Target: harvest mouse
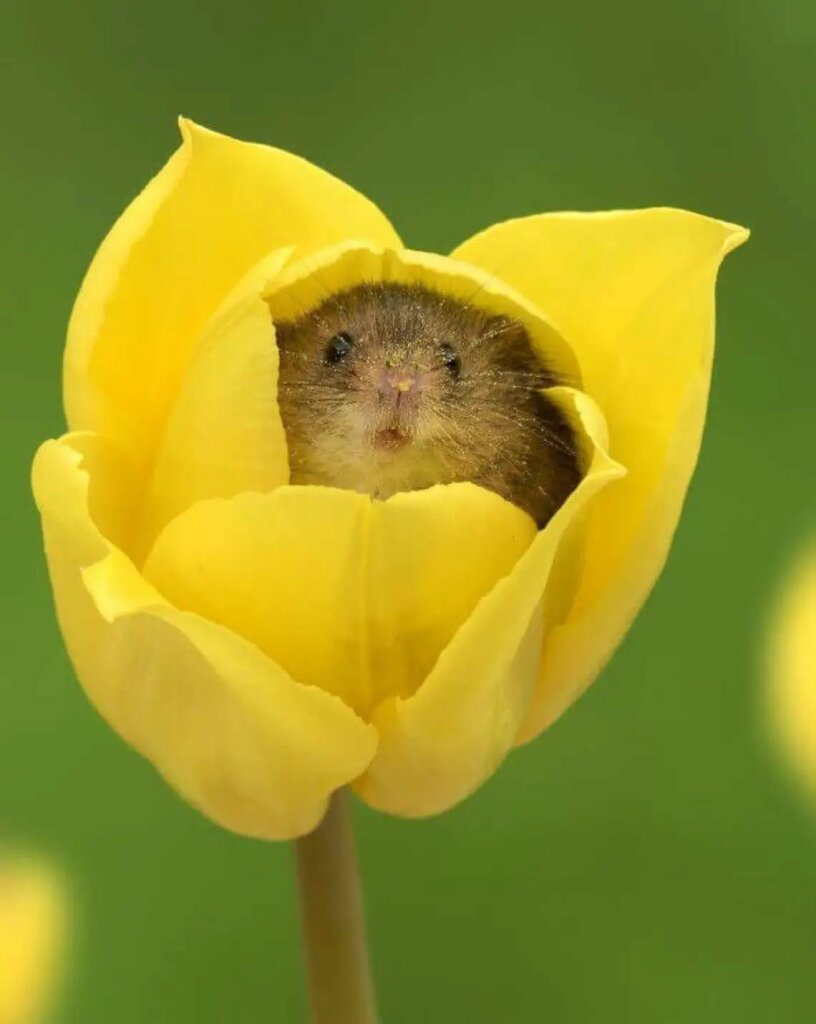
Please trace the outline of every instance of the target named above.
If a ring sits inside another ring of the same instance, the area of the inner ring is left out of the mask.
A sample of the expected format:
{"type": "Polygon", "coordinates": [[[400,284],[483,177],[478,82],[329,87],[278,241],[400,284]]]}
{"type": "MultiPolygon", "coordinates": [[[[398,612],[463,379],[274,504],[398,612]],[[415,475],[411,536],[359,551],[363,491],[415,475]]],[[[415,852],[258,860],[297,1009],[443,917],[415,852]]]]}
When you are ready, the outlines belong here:
{"type": "Polygon", "coordinates": [[[292,482],[350,488],[383,500],[396,492],[467,480],[495,492],[528,513],[541,528],[579,483],[580,471],[576,440],[566,418],[542,390],[562,382],[536,356],[524,325],[511,317],[494,314],[421,285],[380,282],[361,284],[333,295],[295,320],[275,323],[280,358],[279,405],[289,447],[292,482]]]}

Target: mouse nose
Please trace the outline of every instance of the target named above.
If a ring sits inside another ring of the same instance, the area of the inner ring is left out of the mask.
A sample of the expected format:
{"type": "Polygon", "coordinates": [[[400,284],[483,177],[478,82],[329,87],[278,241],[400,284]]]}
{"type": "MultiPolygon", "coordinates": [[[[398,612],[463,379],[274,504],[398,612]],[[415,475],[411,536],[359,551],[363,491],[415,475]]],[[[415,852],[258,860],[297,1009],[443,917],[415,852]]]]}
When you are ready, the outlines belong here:
{"type": "Polygon", "coordinates": [[[404,366],[383,368],[379,376],[378,385],[382,393],[387,395],[392,394],[400,395],[419,391],[420,387],[419,375],[416,369],[404,366]]]}

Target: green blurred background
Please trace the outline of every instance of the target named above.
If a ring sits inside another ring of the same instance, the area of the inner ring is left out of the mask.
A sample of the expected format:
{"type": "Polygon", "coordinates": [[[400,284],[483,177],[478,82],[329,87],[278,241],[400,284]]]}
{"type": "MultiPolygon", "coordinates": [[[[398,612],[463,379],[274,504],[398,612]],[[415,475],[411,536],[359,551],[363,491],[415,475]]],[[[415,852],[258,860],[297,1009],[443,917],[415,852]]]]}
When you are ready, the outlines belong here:
{"type": "Polygon", "coordinates": [[[816,520],[813,460],[816,347],[813,343],[814,8],[803,1],[573,4],[474,1],[468,4],[169,2],[51,4],[5,0],[0,15],[2,323],[3,637],[3,691],[0,706],[0,830],[60,860],[74,879],[78,918],[74,971],[59,1021],[104,1024],[301,1021],[305,1012],[289,849],[221,833],[181,803],[95,716],[74,680],[55,625],[28,481],[29,458],[41,439],[61,432],[59,374],[65,323],[85,266],[114,218],[177,144],[175,117],[180,111],[224,132],[289,148],[329,168],[379,202],[411,246],[444,252],[477,229],[505,217],[543,210],[677,204],[752,226],[754,239],[724,267],[719,294],[719,349],[706,442],[669,565],[643,615],[602,679],[548,735],[516,754],[481,792],[447,816],[412,824],[356,809],[383,1020],[590,1024],[758,1024],[816,1020],[816,807],[807,808],[765,744],[758,653],[769,596],[792,551],[816,520]]]}

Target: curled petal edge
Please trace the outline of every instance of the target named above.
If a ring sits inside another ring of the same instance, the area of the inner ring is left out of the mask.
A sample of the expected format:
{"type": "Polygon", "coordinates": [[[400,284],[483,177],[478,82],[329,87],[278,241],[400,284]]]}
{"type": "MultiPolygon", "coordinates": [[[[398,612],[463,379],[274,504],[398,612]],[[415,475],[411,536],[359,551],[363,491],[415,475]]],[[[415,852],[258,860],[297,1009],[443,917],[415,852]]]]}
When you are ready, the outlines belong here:
{"type": "Polygon", "coordinates": [[[748,238],[746,228],[679,209],[656,208],[628,211],[540,214],[493,225],[460,245],[452,255],[488,270],[498,266],[505,280],[531,298],[562,325],[580,363],[584,390],[599,402],[609,422],[613,455],[628,467],[627,481],[606,493],[594,508],[588,530],[585,568],[570,618],[554,630],[545,653],[541,676],[518,742],[528,742],[555,721],[591,684],[623,638],[664,567],[699,451],[707,405],[714,345],[714,289],[722,258],[748,238]]]}

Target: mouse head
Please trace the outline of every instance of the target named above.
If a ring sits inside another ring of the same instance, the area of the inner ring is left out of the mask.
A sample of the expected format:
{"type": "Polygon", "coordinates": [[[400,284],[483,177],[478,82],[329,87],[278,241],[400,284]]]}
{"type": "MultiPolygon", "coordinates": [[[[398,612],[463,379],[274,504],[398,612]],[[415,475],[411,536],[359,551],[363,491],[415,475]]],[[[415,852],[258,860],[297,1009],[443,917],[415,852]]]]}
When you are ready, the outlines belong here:
{"type": "Polygon", "coordinates": [[[512,432],[514,416],[522,415],[533,394],[555,381],[534,355],[522,324],[505,316],[497,316],[421,286],[391,283],[364,284],[332,296],[297,320],[275,324],[281,362],[279,396],[295,475],[306,481],[310,475],[371,492],[407,489],[455,479],[469,479],[467,464],[484,455],[502,434],[512,432]],[[381,484],[372,490],[369,477],[374,472],[381,484]]]}

